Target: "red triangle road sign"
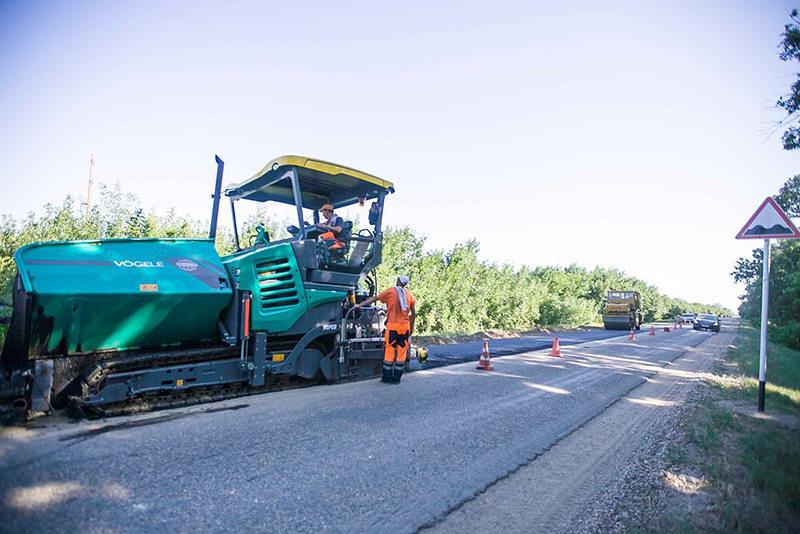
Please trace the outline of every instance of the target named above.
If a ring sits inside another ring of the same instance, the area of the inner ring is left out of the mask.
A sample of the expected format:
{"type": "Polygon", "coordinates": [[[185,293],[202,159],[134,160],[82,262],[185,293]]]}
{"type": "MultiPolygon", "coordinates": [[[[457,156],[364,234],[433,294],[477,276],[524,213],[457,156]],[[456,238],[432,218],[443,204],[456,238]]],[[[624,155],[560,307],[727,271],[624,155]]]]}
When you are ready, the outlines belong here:
{"type": "Polygon", "coordinates": [[[761,205],[736,236],[736,239],[764,239],[769,238],[800,239],[800,232],[772,197],[767,197],[761,205]]]}

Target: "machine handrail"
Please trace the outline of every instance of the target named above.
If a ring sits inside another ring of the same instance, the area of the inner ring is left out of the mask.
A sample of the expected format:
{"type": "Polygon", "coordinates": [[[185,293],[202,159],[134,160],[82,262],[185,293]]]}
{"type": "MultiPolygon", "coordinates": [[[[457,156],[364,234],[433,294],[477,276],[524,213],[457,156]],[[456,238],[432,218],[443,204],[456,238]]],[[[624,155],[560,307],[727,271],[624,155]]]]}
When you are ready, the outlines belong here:
{"type": "Polygon", "coordinates": [[[357,307],[353,306],[345,313],[341,323],[340,338],[340,343],[343,344],[346,338],[346,324],[351,312],[357,309],[364,310],[378,310],[377,306],[361,307],[355,308],[357,307]]]}

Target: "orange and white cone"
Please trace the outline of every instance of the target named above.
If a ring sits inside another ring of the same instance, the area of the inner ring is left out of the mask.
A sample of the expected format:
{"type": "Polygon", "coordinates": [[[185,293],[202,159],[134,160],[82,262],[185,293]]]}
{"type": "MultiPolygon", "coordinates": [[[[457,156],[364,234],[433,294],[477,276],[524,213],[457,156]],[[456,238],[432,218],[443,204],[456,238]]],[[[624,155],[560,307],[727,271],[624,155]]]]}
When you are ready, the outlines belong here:
{"type": "Polygon", "coordinates": [[[560,348],[558,337],[556,337],[553,344],[550,354],[550,356],[554,356],[561,357],[560,348]]]}
{"type": "Polygon", "coordinates": [[[654,326],[651,325],[651,331],[649,335],[654,336],[655,336],[654,326]]]}
{"type": "Polygon", "coordinates": [[[634,331],[633,327],[632,329],[631,327],[630,334],[628,340],[635,340],[634,331]]]}
{"type": "Polygon", "coordinates": [[[490,358],[488,347],[488,341],[484,341],[483,349],[480,358],[478,365],[477,364],[476,369],[491,371],[494,369],[491,363],[490,358]]]}

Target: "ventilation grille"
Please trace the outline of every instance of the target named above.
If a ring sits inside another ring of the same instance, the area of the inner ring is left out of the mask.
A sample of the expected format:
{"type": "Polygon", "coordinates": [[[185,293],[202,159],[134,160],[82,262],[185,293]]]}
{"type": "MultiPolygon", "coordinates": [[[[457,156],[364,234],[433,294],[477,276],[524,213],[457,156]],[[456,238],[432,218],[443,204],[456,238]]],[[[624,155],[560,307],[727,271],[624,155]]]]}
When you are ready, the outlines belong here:
{"type": "Polygon", "coordinates": [[[292,274],[290,265],[286,259],[275,260],[257,263],[255,267],[260,291],[261,309],[271,309],[294,306],[299,304],[298,292],[292,274]]]}

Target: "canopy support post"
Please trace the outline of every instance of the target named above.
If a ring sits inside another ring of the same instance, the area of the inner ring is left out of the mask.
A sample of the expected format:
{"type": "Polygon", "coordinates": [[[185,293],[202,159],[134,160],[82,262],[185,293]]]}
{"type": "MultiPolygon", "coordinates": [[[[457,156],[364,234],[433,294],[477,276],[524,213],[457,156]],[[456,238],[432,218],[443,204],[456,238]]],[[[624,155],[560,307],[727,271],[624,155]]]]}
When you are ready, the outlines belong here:
{"type": "Polygon", "coordinates": [[[239,243],[239,239],[238,230],[235,211],[234,203],[234,199],[232,197],[230,200],[230,204],[233,223],[233,227],[235,240],[235,244],[237,252],[241,250],[239,243]]]}
{"type": "Polygon", "coordinates": [[[300,230],[300,235],[305,235],[304,227],[305,227],[302,208],[303,208],[298,173],[296,168],[292,167],[290,173],[293,193],[298,219],[298,227],[300,230]]]}

